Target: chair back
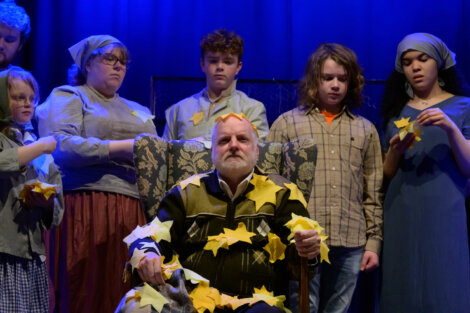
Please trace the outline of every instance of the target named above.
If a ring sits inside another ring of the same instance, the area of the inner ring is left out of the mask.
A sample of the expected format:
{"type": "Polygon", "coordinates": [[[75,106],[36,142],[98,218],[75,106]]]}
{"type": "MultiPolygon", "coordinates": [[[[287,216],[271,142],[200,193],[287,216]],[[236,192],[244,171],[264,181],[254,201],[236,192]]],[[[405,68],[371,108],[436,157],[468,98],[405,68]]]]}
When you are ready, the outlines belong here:
{"type": "MultiPolygon", "coordinates": [[[[134,160],[136,171],[138,188],[142,206],[148,222],[155,217],[159,205],[166,192],[176,183],[193,175],[210,171],[214,168],[211,158],[211,149],[206,148],[203,143],[193,140],[184,140],[166,141],[156,135],[142,134],[137,137],[134,146],[134,160]]],[[[306,138],[283,144],[263,142],[259,142],[259,159],[257,164],[265,173],[275,173],[281,175],[297,185],[308,202],[317,158],[317,150],[313,140],[306,138]]]]}

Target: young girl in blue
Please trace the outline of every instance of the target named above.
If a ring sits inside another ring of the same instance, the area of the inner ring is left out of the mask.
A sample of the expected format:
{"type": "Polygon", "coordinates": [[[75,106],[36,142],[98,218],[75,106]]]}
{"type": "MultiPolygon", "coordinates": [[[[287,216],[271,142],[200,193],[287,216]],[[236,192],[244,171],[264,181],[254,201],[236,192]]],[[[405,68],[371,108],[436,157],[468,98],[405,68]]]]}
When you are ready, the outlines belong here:
{"type": "Polygon", "coordinates": [[[56,144],[54,137],[45,137],[37,140],[31,131],[30,121],[34,114],[35,107],[39,100],[37,83],[31,74],[18,67],[12,67],[0,73],[0,238],[0,312],[49,312],[48,283],[45,259],[45,252],[42,231],[58,225],[63,215],[63,198],[61,190],[61,177],[50,154],[55,150],[56,144]],[[54,184],[52,195],[32,191],[25,193],[29,186],[47,187],[54,184]]]}

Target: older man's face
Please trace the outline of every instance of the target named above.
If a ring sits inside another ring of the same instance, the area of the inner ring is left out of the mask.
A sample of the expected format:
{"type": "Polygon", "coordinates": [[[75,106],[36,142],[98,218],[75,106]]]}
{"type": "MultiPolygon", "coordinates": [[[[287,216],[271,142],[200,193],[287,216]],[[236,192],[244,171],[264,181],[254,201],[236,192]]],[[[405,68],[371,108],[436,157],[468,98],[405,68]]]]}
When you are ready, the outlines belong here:
{"type": "Polygon", "coordinates": [[[228,117],[227,119],[219,122],[212,138],[212,160],[219,173],[225,180],[229,180],[243,178],[251,172],[255,166],[258,158],[259,153],[256,133],[248,121],[244,119],[240,120],[235,117],[228,117]]]}

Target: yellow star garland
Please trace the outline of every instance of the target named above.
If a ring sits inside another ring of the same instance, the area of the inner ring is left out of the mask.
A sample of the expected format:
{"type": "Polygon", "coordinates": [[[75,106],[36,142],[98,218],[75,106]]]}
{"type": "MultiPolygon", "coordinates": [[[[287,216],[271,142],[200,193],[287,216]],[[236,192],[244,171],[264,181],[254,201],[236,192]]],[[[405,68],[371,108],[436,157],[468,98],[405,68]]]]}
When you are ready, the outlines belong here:
{"type": "Polygon", "coordinates": [[[271,203],[275,205],[276,203],[276,195],[277,191],[283,189],[272,181],[268,179],[267,180],[267,176],[255,174],[253,174],[253,179],[249,182],[255,186],[255,188],[246,194],[247,198],[255,202],[255,209],[257,213],[261,207],[266,203],[271,203]]]}

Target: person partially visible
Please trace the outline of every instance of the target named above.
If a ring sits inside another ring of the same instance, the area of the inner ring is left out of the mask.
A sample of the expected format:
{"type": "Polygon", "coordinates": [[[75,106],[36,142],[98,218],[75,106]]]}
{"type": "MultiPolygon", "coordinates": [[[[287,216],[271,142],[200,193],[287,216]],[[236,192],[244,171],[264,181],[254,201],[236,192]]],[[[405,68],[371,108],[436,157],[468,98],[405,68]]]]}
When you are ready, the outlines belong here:
{"type": "Polygon", "coordinates": [[[110,35],[96,35],[84,39],[68,49],[75,63],[69,71],[69,85],[55,88],[45,102],[38,107],[37,112],[39,132],[41,136],[54,135],[58,143],[54,156],[60,168],[63,178],[66,212],[62,225],[52,236],[50,255],[55,284],[57,312],[112,312],[129,286],[122,283],[121,276],[127,257],[127,249],[121,240],[135,227],[146,223],[145,216],[140,206],[133,161],[133,145],[135,137],[141,133],[157,134],[149,109],[137,103],[120,97],[117,92],[123,82],[130,60],[129,51],[123,43],[110,35]]]}
{"type": "MultiPolygon", "coordinates": [[[[259,153],[256,129],[244,115],[230,113],[220,117],[216,122],[212,134],[212,160],[215,167],[214,171],[194,176],[175,186],[166,194],[159,207],[156,218],[153,223],[170,223],[171,242],[161,240],[157,243],[154,238],[130,235],[135,239],[130,242],[130,256],[142,254],[137,269],[138,274],[143,281],[156,285],[164,285],[162,259],[166,263],[177,255],[182,266],[195,272],[209,280],[210,286],[227,295],[242,298],[253,296],[254,288],[265,288],[277,296],[286,291],[286,268],[285,260],[270,256],[265,247],[271,240],[271,236],[277,237],[287,248],[284,255],[294,260],[296,255],[312,260],[320,253],[320,237],[316,230],[312,229],[296,232],[294,237],[295,243],[290,245],[287,238],[291,231],[284,225],[292,219],[292,213],[301,216],[308,216],[303,198],[296,186],[290,183],[283,177],[273,174],[264,174],[256,165],[259,153]],[[249,241],[240,241],[230,245],[225,249],[221,247],[215,252],[205,247],[210,239],[224,233],[231,234],[236,230],[249,241]],[[267,199],[267,194],[272,194],[271,200],[267,199]]],[[[217,309],[216,312],[281,312],[278,308],[261,301],[251,306],[245,305],[232,309],[226,307],[217,309]]]]}
{"type": "MultiPolygon", "coordinates": [[[[310,282],[310,312],[347,312],[354,292],[359,272],[372,270],[378,268],[382,242],[382,206],[380,196],[383,174],[379,136],[373,124],[366,119],[351,111],[361,105],[364,80],[355,53],[347,47],[334,43],[326,43],[319,46],[308,59],[304,74],[298,86],[298,107],[279,116],[273,124],[266,141],[284,143],[300,138],[313,138],[317,144],[318,156],[312,190],[308,206],[309,215],[324,227],[330,249],[330,264],[322,263],[316,276],[310,282]]],[[[291,303],[297,304],[297,286],[292,286],[291,303]]],[[[293,312],[298,311],[294,305],[293,312]]]]}
{"type": "Polygon", "coordinates": [[[382,102],[382,111],[385,133],[382,141],[384,156],[384,176],[388,184],[384,205],[384,240],[382,282],[380,301],[380,312],[408,312],[470,312],[470,269],[465,206],[466,181],[470,176],[470,98],[464,97],[464,82],[456,68],[455,54],[436,36],[426,33],[413,33],[405,37],[398,45],[394,70],[387,81],[382,102]],[[411,131],[401,139],[395,121],[414,123],[416,131],[411,131]]]}
{"type": "Polygon", "coordinates": [[[0,71],[7,69],[13,62],[16,56],[22,48],[31,30],[29,17],[23,8],[16,5],[14,1],[4,1],[0,2],[0,71]]]}
{"type": "Polygon", "coordinates": [[[200,42],[201,52],[200,66],[206,77],[207,86],[200,92],[180,101],[169,108],[165,111],[166,123],[163,138],[167,140],[178,140],[195,139],[203,141],[209,148],[211,141],[211,131],[218,117],[229,112],[242,113],[255,125],[262,140],[266,137],[269,128],[264,105],[260,102],[248,97],[245,93],[236,89],[236,82],[235,78],[242,68],[243,40],[237,33],[221,29],[205,35],[200,42]]]}
{"type": "Polygon", "coordinates": [[[38,85],[32,74],[18,67],[12,66],[7,70],[0,72],[0,240],[0,312],[49,312],[48,280],[42,231],[58,225],[62,219],[64,207],[60,174],[50,154],[56,149],[56,141],[53,136],[45,137],[38,140],[33,135],[30,122],[39,99],[38,85]],[[50,193],[40,192],[49,189],[50,193]]]}

